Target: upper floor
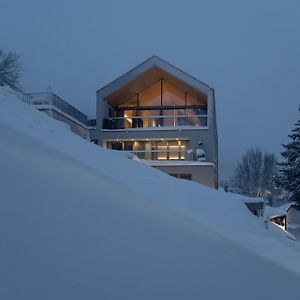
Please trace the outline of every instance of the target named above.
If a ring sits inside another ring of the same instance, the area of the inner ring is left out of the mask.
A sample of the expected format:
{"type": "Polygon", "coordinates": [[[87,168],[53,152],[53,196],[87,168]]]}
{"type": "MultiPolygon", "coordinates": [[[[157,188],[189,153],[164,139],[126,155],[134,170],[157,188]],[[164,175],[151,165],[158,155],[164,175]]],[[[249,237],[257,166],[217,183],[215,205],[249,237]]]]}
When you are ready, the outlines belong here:
{"type": "Polygon", "coordinates": [[[101,89],[97,91],[97,130],[101,131],[156,130],[169,130],[181,128],[188,129],[207,129],[211,127],[215,127],[215,117],[214,90],[207,85],[155,56],[154,56],[101,89]]]}

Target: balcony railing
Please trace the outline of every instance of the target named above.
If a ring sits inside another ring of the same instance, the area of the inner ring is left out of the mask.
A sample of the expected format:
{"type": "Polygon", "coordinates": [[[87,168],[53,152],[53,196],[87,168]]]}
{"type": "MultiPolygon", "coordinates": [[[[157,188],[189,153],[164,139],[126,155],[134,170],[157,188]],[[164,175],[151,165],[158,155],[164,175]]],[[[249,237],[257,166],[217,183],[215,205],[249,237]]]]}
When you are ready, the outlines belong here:
{"type": "Polygon", "coordinates": [[[25,95],[23,101],[24,101],[33,105],[51,105],[58,108],[59,109],[63,112],[71,116],[79,121],[85,125],[89,124],[88,123],[88,119],[86,115],[55,94],[51,92],[38,92],[34,93],[26,93],[26,98],[25,100],[25,95]]]}
{"type": "Polygon", "coordinates": [[[135,154],[139,159],[150,160],[164,161],[169,160],[190,160],[188,161],[194,160],[194,152],[191,150],[133,150],[131,151],[127,151],[127,152],[135,154]]]}
{"type": "Polygon", "coordinates": [[[108,118],[104,119],[103,126],[104,129],[115,129],[138,128],[146,128],[169,127],[187,126],[200,127],[207,127],[207,115],[166,115],[164,116],[129,116],[108,118]]]}

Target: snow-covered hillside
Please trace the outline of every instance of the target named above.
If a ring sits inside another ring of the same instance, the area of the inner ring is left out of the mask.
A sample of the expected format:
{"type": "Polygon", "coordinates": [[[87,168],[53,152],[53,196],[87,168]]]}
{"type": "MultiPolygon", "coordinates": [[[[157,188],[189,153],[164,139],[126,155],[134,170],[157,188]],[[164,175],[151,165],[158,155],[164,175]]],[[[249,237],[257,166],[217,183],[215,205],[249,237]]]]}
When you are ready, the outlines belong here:
{"type": "Polygon", "coordinates": [[[0,299],[233,299],[261,299],[267,297],[274,299],[299,299],[297,284],[300,279],[300,252],[298,243],[290,240],[274,229],[267,230],[259,219],[252,216],[238,196],[210,189],[195,183],[176,179],[129,158],[123,153],[105,150],[82,139],[69,131],[67,127],[20,101],[10,89],[0,88],[0,237],[0,299]]]}

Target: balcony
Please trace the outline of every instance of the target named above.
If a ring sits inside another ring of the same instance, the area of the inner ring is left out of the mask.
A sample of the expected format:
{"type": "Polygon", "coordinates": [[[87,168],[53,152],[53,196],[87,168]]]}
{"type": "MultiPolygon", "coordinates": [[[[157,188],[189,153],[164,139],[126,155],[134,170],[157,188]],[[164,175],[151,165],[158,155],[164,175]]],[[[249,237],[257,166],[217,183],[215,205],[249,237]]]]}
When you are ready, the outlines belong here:
{"type": "Polygon", "coordinates": [[[138,158],[148,160],[159,160],[157,161],[166,160],[194,160],[194,151],[188,148],[188,140],[180,139],[158,139],[125,140],[120,140],[106,141],[106,148],[114,150],[124,151],[135,154],[138,158]]]}
{"type": "Polygon", "coordinates": [[[146,160],[161,161],[172,160],[170,161],[181,160],[187,160],[191,161],[194,160],[194,154],[193,150],[131,150],[133,151],[128,151],[126,152],[132,153],[138,157],[140,159],[146,160]]]}
{"type": "Polygon", "coordinates": [[[88,119],[86,115],[61,98],[59,97],[55,94],[51,92],[36,92],[34,93],[26,93],[23,99],[23,101],[33,105],[47,105],[55,107],[61,111],[65,113],[74,118],[80,122],[85,125],[88,125],[88,119]]]}
{"type": "Polygon", "coordinates": [[[198,127],[207,128],[207,123],[208,115],[180,115],[148,116],[128,116],[124,115],[123,117],[113,117],[104,119],[103,124],[103,129],[108,129],[113,130],[120,129],[143,128],[150,128],[173,127],[198,127]]]}

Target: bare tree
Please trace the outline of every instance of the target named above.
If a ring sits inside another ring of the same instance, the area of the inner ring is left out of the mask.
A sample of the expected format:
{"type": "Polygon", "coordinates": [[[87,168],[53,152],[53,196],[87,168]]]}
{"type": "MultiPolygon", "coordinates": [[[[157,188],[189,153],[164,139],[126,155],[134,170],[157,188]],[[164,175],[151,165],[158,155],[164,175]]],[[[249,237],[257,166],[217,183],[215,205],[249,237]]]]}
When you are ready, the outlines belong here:
{"type": "Polygon", "coordinates": [[[262,192],[268,191],[272,191],[274,187],[275,178],[277,174],[278,170],[277,165],[277,160],[274,154],[272,153],[265,153],[263,159],[263,167],[261,173],[261,188],[262,192]]]}
{"type": "Polygon", "coordinates": [[[238,164],[236,168],[235,173],[233,177],[232,182],[233,191],[244,195],[253,197],[263,195],[267,191],[271,191],[273,187],[274,176],[276,175],[276,165],[277,161],[275,155],[268,153],[264,153],[258,148],[255,149],[251,148],[243,155],[241,160],[238,164]]]}
{"type": "Polygon", "coordinates": [[[19,82],[21,71],[23,70],[22,65],[20,62],[20,58],[18,54],[11,52],[6,52],[2,49],[0,49],[0,86],[8,85],[9,86],[15,90],[20,90],[21,88],[19,82]]]}

